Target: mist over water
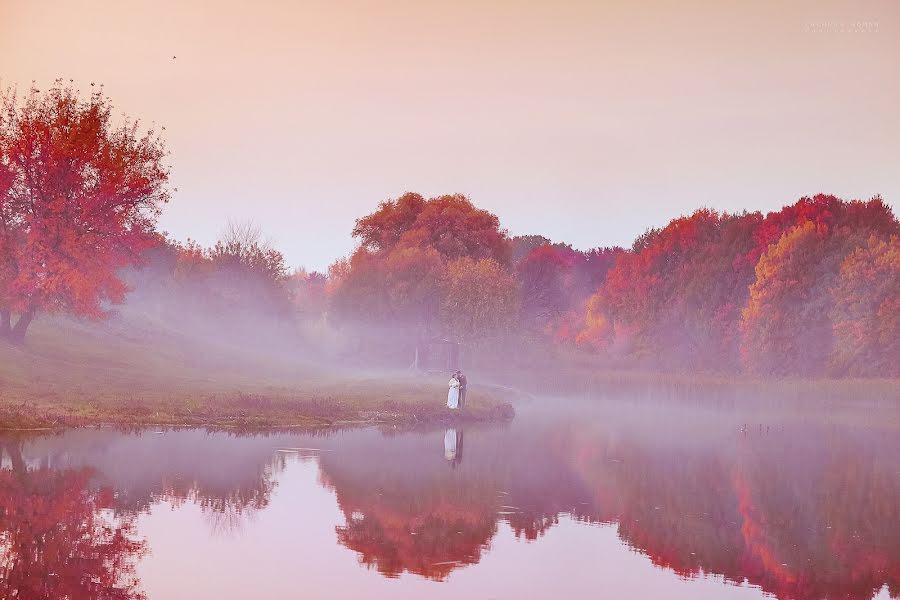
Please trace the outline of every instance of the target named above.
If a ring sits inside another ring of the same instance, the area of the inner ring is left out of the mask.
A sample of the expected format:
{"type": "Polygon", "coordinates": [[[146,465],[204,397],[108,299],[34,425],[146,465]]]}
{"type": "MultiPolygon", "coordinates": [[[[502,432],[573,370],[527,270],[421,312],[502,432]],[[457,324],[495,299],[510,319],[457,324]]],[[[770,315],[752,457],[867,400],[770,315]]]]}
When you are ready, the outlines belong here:
{"type": "Polygon", "coordinates": [[[41,580],[60,568],[52,562],[95,553],[96,549],[57,535],[57,553],[39,552],[40,525],[17,527],[13,505],[34,507],[30,522],[43,524],[42,514],[67,497],[81,498],[82,511],[67,510],[67,518],[82,525],[92,512],[129,527],[121,534],[135,543],[109,559],[103,580],[108,587],[130,574],[138,581],[130,598],[143,589],[149,598],[340,597],[595,597],[601,593],[622,598],[886,598],[900,595],[900,439],[895,407],[875,405],[863,415],[835,399],[813,408],[796,403],[789,408],[777,398],[747,399],[736,405],[722,395],[685,397],[645,391],[580,401],[539,398],[519,402],[513,423],[409,430],[367,428],[343,431],[244,435],[198,430],[77,430],[51,436],[4,435],[0,492],[6,581],[41,580]]]}

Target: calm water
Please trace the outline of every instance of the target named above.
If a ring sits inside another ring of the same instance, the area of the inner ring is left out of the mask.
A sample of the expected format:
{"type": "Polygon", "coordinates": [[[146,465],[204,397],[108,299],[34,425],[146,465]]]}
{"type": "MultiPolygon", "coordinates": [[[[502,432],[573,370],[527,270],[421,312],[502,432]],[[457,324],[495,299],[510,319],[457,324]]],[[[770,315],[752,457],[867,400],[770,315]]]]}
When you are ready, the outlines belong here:
{"type": "Polygon", "coordinates": [[[621,402],[586,406],[546,401],[520,405],[515,422],[500,426],[398,432],[367,429],[327,434],[236,435],[195,430],[122,432],[84,429],[53,436],[0,436],[0,598],[150,598],[635,598],[734,599],[772,597],[797,599],[900,597],[900,438],[895,411],[859,419],[859,411],[754,409],[750,411],[700,403],[621,402]]]}

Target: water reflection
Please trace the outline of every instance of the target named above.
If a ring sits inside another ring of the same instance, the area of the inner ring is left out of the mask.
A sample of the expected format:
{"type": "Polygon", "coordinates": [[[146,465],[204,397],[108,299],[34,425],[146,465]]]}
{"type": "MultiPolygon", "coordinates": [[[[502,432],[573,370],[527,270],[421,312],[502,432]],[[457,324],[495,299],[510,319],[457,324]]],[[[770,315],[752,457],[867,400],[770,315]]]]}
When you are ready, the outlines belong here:
{"type": "MultiPolygon", "coordinates": [[[[238,436],[191,431],[126,434],[104,431],[75,431],[61,436],[3,441],[5,457],[0,475],[0,520],[4,597],[16,589],[35,592],[30,597],[49,597],[46,578],[76,564],[81,578],[64,578],[95,586],[87,597],[138,597],[133,564],[147,549],[133,531],[134,516],[161,502],[197,505],[211,522],[210,538],[238,527],[253,527],[247,516],[266,511],[295,455],[317,461],[320,485],[332,492],[343,520],[333,528],[337,543],[356,554],[361,565],[392,579],[405,573],[439,582],[480,562],[505,527],[520,541],[538,541],[565,518],[586,524],[614,525],[621,542],[646,557],[647,563],[688,578],[714,574],[726,582],[756,586],[782,599],[872,598],[885,586],[892,598],[900,597],[900,445],[895,426],[837,425],[819,417],[773,416],[765,425],[743,427],[747,415],[695,408],[686,419],[684,407],[608,406],[585,413],[550,410],[521,411],[513,425],[500,428],[459,428],[394,434],[363,430],[323,436],[301,435],[238,436]],[[61,521],[67,526],[51,532],[48,524],[61,521]],[[101,589],[116,590],[117,595],[93,593],[101,589]]],[[[521,569],[548,570],[547,577],[566,577],[546,564],[528,564],[521,569]]],[[[587,549],[574,544],[566,552],[583,553],[587,549]]]]}
{"type": "Polygon", "coordinates": [[[444,436],[444,454],[445,458],[454,469],[461,464],[463,458],[464,442],[464,430],[451,428],[447,430],[444,436]]]}
{"type": "Polygon", "coordinates": [[[389,577],[395,577],[405,571],[440,581],[459,566],[477,563],[496,531],[498,496],[497,484],[488,478],[476,479],[456,467],[462,464],[462,432],[451,428],[443,433],[443,457],[454,469],[442,468],[436,457],[441,456],[420,446],[422,442],[436,439],[434,434],[395,437],[385,444],[377,437],[360,439],[350,450],[327,454],[320,458],[322,483],[333,490],[347,524],[336,528],[339,542],[360,554],[360,561],[389,577]]]}
{"type": "Polygon", "coordinates": [[[132,518],[114,517],[108,510],[114,503],[114,493],[108,488],[90,487],[91,469],[53,469],[44,465],[29,470],[23,457],[21,440],[6,438],[0,444],[0,457],[6,455],[11,468],[0,470],[0,598],[143,599],[135,573],[136,562],[145,552],[145,543],[135,537],[132,518]]]}

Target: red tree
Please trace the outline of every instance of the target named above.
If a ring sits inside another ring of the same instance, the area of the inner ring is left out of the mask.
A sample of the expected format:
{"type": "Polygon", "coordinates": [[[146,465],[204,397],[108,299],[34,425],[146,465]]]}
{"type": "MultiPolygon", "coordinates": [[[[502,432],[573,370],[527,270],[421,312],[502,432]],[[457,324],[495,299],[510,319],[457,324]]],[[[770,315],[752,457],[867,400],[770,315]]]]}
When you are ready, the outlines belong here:
{"type": "Polygon", "coordinates": [[[463,257],[477,259],[490,258],[505,266],[510,263],[508,238],[501,228],[497,216],[474,206],[464,195],[445,195],[426,200],[416,193],[408,193],[395,200],[382,202],[377,211],[358,220],[352,234],[360,240],[362,248],[381,254],[389,252],[395,248],[413,246],[433,248],[445,259],[451,260],[463,257]]]}
{"type": "Polygon", "coordinates": [[[832,196],[816,195],[764,216],[754,213],[731,215],[705,210],[674,220],[662,229],[649,231],[636,241],[631,251],[620,255],[588,307],[579,339],[597,347],[609,347],[623,331],[628,333],[631,358],[689,370],[738,369],[741,364],[739,349],[743,343],[744,365],[757,372],[804,373],[822,372],[830,346],[832,289],[842,259],[871,234],[883,237],[896,233],[899,225],[888,207],[878,197],[866,202],[846,202],[832,196]],[[818,232],[803,244],[793,244],[779,252],[774,251],[788,231],[808,223],[818,232]],[[810,350],[805,359],[792,355],[808,345],[810,350]],[[782,323],[786,317],[794,329],[786,330],[772,323],[782,323]],[[796,274],[797,279],[785,279],[787,272],[796,274]],[[766,261],[762,273],[758,265],[766,261]]]}
{"type": "Polygon", "coordinates": [[[586,324],[592,331],[585,330],[580,337],[584,341],[604,339],[608,344],[612,330],[628,331],[634,334],[634,350],[637,357],[671,366],[695,368],[731,368],[737,365],[737,324],[739,310],[745,299],[753,274],[753,264],[741,260],[753,248],[752,229],[762,218],[760,214],[724,215],[702,208],[689,216],[676,219],[660,230],[651,230],[636,240],[631,251],[620,253],[601,288],[589,303],[586,324]]]}
{"type": "Polygon", "coordinates": [[[557,318],[570,307],[570,300],[566,288],[567,276],[572,269],[576,259],[576,252],[568,248],[561,248],[545,243],[528,252],[516,266],[516,275],[519,286],[523,316],[527,323],[540,327],[557,318]]]}
{"type": "MultiPolygon", "coordinates": [[[[461,259],[468,259],[504,271],[509,265],[510,248],[506,232],[500,228],[499,219],[490,212],[478,208],[462,195],[446,195],[426,200],[418,194],[408,193],[399,198],[381,203],[377,211],[358,220],[352,234],[360,240],[360,247],[348,260],[335,265],[330,278],[333,293],[331,301],[336,313],[345,319],[404,329],[418,340],[426,339],[448,324],[450,316],[464,318],[459,310],[441,306],[440,296],[450,272],[449,265],[461,259]]],[[[486,299],[475,298],[470,301],[484,308],[486,299]]]]}
{"type": "Polygon", "coordinates": [[[112,104],[100,91],[84,100],[75,89],[58,83],[44,93],[34,89],[22,101],[11,90],[2,94],[3,115],[0,119],[0,185],[0,213],[6,274],[0,281],[6,288],[0,296],[3,311],[20,314],[9,335],[16,341],[23,340],[28,326],[38,312],[64,312],[94,318],[104,315],[104,302],[122,302],[127,288],[117,273],[124,266],[135,263],[143,251],[156,242],[154,228],[162,205],[170,198],[166,187],[169,172],[162,162],[166,154],[162,142],[153,130],[141,134],[138,123],[126,119],[116,126],[111,121],[112,104]]]}
{"type": "Polygon", "coordinates": [[[105,514],[113,505],[114,497],[111,489],[95,489],[90,485],[91,473],[88,469],[59,471],[43,468],[28,471],[16,444],[1,444],[10,455],[13,470],[0,469],[0,598],[138,600],[144,598],[135,570],[136,563],[147,551],[146,544],[135,537],[133,517],[105,514]]]}
{"type": "MultiPolygon", "coordinates": [[[[805,198],[779,212],[768,215],[756,232],[759,240],[767,240],[772,233],[772,224],[779,228],[797,218],[799,222],[766,247],[755,268],[756,278],[750,288],[750,296],[742,315],[742,357],[747,368],[758,374],[791,375],[822,375],[829,366],[848,365],[848,356],[836,361],[832,359],[833,352],[840,349],[834,345],[835,289],[838,285],[842,261],[857,248],[866,244],[870,237],[883,238],[898,233],[898,222],[888,207],[877,197],[867,202],[845,202],[832,196],[819,195],[812,198],[805,198]]],[[[872,348],[885,347],[876,343],[872,348]]],[[[890,356],[880,359],[890,361],[890,356]]]]}

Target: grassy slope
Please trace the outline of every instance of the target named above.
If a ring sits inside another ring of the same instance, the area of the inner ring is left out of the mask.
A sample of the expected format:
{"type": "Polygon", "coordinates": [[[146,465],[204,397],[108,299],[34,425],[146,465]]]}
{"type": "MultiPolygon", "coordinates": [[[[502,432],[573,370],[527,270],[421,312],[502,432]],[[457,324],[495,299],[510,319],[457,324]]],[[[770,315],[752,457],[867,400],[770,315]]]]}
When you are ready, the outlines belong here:
{"type": "Polygon", "coordinates": [[[253,354],[234,348],[206,344],[147,322],[115,320],[98,324],[44,318],[34,323],[23,348],[0,343],[0,428],[19,428],[82,425],[95,423],[251,426],[321,425],[351,422],[439,422],[463,419],[482,420],[510,417],[512,409],[498,393],[476,387],[470,391],[467,411],[452,414],[444,408],[446,384],[443,377],[379,376],[318,368],[284,356],[253,354]]]}

